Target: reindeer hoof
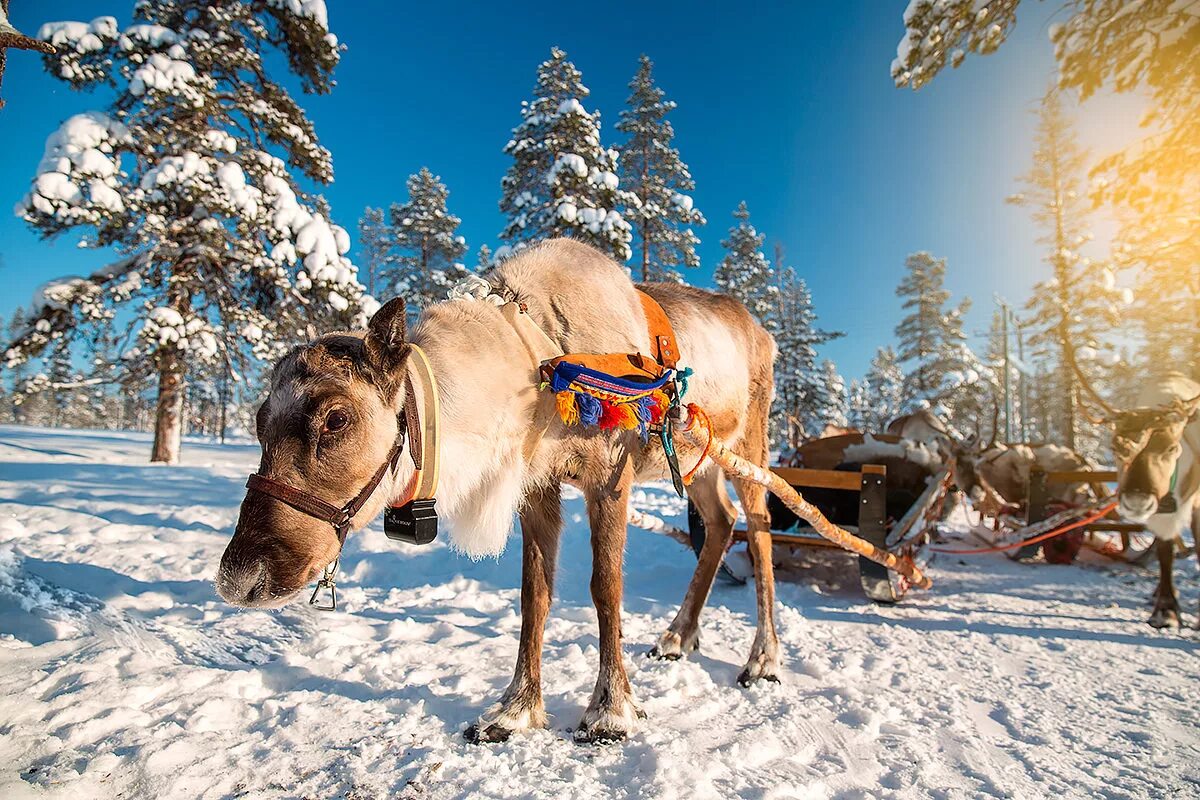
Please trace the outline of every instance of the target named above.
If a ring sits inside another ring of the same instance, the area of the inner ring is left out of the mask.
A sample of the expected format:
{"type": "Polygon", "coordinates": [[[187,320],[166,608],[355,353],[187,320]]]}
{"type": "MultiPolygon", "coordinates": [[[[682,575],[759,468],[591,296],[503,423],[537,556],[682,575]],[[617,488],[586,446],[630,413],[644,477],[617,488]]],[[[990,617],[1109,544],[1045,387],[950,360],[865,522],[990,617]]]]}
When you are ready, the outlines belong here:
{"type": "Polygon", "coordinates": [[[645,712],[633,702],[632,697],[626,697],[624,703],[618,705],[590,706],[585,712],[582,719],[573,735],[575,742],[583,744],[599,744],[623,741],[638,729],[638,720],[647,718],[645,712]]]}
{"type": "Polygon", "coordinates": [[[483,727],[479,724],[473,724],[465,730],[463,736],[466,741],[473,744],[495,743],[507,741],[513,732],[509,729],[494,723],[483,727]]]}
{"type": "Polygon", "coordinates": [[[1157,629],[1172,627],[1177,628],[1181,626],[1180,618],[1177,610],[1168,608],[1156,609],[1148,621],[1149,625],[1157,629]]]}
{"type": "Polygon", "coordinates": [[[627,731],[616,729],[587,729],[580,727],[574,731],[573,738],[577,744],[610,744],[624,741],[628,736],[627,731]]]}
{"type": "Polygon", "coordinates": [[[737,679],[737,683],[744,688],[748,688],[758,680],[762,680],[773,683],[779,683],[780,681],[777,675],[771,673],[755,675],[748,666],[739,675],[737,679]]]}
{"type": "Polygon", "coordinates": [[[748,687],[757,681],[762,680],[774,683],[779,683],[778,672],[779,660],[776,648],[765,649],[752,654],[745,667],[738,677],[737,682],[743,687],[748,687]]]}
{"type": "Polygon", "coordinates": [[[668,631],[661,636],[659,640],[647,653],[647,657],[659,660],[677,661],[684,657],[687,653],[699,651],[699,637],[698,633],[685,640],[678,634],[672,631],[668,631]]]}

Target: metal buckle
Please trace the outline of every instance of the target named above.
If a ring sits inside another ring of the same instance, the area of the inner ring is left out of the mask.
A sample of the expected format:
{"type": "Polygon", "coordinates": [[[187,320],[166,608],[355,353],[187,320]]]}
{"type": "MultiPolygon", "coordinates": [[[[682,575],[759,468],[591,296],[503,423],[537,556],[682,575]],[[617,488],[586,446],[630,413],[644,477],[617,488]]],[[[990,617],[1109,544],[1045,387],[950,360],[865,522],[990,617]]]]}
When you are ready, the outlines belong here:
{"type": "Polygon", "coordinates": [[[336,577],[340,561],[340,555],[326,567],[310,598],[309,604],[322,611],[332,611],[337,609],[336,584],[336,577]],[[327,588],[329,592],[329,605],[319,603],[317,597],[323,588],[327,588]]]}

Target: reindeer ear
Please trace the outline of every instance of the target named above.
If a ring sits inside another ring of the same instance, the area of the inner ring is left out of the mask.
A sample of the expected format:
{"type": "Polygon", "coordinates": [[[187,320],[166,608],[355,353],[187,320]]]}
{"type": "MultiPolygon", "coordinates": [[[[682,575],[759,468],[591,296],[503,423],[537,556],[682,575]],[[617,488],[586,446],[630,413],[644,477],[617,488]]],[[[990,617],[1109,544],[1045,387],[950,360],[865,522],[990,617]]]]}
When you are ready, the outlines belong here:
{"type": "Polygon", "coordinates": [[[367,355],[371,362],[386,370],[399,364],[407,354],[408,347],[405,341],[406,329],[406,306],[403,298],[394,298],[379,309],[369,322],[365,342],[367,355]]]}

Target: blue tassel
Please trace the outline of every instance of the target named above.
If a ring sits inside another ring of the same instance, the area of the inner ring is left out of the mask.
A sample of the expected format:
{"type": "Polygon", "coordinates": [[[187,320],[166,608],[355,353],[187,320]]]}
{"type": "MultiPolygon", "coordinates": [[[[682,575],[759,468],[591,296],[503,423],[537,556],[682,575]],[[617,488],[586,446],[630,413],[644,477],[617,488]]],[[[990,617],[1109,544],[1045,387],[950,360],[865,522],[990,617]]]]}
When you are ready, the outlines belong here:
{"type": "Polygon", "coordinates": [[[581,422],[586,425],[597,425],[600,418],[602,409],[600,401],[596,398],[590,395],[583,393],[576,393],[581,422]]]}
{"type": "Polygon", "coordinates": [[[652,416],[652,411],[654,404],[654,398],[647,396],[636,400],[636,411],[639,421],[639,425],[638,429],[642,439],[645,443],[649,435],[648,424],[652,416]]]}
{"type": "Polygon", "coordinates": [[[679,382],[680,388],[678,395],[680,402],[687,393],[689,379],[693,376],[694,372],[690,367],[686,367],[676,373],[676,380],[679,382]]]}

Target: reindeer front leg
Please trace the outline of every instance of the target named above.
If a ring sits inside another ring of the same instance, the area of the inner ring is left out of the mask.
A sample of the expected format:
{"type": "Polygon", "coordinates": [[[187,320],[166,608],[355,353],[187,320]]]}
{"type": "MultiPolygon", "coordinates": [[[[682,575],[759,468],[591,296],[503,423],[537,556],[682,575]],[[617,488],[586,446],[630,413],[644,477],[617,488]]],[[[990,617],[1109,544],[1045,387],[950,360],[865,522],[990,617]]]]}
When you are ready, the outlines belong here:
{"type": "Polygon", "coordinates": [[[1160,579],[1155,595],[1155,605],[1148,624],[1155,628],[1176,627],[1180,625],[1178,596],[1173,583],[1173,565],[1176,543],[1175,539],[1157,538],[1156,547],[1160,568],[1160,579]]]}
{"type": "Polygon", "coordinates": [[[545,727],[548,722],[542,697],[540,671],[544,628],[551,600],[558,548],[562,525],[561,516],[560,485],[555,484],[529,495],[520,514],[523,548],[521,606],[522,620],[519,649],[513,679],[499,702],[484,713],[476,723],[468,728],[463,736],[472,743],[506,741],[513,732],[545,727]]]}
{"type": "Polygon", "coordinates": [[[591,700],[575,733],[578,742],[601,742],[622,740],[636,729],[638,719],[645,716],[633,701],[631,689],[625,669],[621,650],[622,568],[628,513],[629,494],[634,472],[630,460],[626,458],[612,473],[612,478],[606,485],[584,488],[590,523],[593,555],[591,590],[599,621],[599,672],[591,700]]]}

